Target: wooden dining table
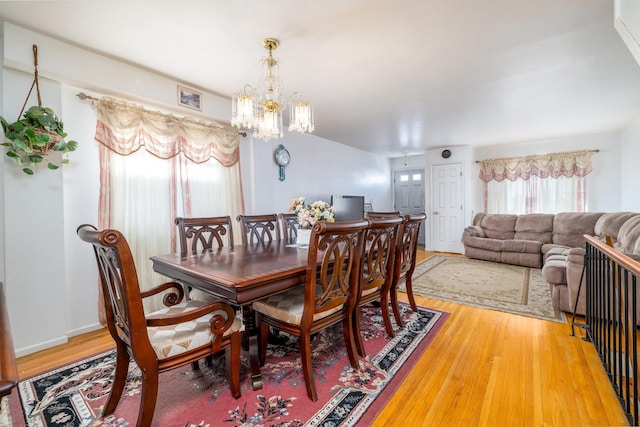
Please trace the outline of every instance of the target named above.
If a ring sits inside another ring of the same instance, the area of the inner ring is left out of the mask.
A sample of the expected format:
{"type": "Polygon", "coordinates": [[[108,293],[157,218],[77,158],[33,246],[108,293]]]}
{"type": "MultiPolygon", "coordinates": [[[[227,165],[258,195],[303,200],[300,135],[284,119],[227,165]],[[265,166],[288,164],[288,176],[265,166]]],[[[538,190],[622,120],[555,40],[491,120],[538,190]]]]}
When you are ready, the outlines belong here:
{"type": "Polygon", "coordinates": [[[307,248],[288,244],[281,240],[262,245],[236,245],[233,249],[223,248],[188,254],[176,253],[152,256],[153,269],[158,273],[210,294],[242,308],[245,331],[248,337],[248,347],[253,389],[258,391],[262,386],[258,353],[258,334],[253,311],[250,306],[252,302],[304,283],[308,252],[307,248]]]}

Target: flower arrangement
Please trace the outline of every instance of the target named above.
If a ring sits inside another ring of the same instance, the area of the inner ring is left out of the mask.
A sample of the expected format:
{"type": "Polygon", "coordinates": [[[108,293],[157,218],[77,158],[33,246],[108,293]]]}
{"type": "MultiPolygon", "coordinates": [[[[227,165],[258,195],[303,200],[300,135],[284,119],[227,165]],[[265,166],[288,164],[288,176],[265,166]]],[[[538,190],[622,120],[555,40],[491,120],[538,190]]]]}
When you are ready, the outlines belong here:
{"type": "Polygon", "coordinates": [[[293,198],[289,205],[288,211],[297,214],[298,218],[299,226],[302,229],[307,229],[312,228],[317,221],[335,222],[334,216],[335,208],[328,203],[320,200],[316,201],[311,204],[305,204],[305,197],[293,198]]]}

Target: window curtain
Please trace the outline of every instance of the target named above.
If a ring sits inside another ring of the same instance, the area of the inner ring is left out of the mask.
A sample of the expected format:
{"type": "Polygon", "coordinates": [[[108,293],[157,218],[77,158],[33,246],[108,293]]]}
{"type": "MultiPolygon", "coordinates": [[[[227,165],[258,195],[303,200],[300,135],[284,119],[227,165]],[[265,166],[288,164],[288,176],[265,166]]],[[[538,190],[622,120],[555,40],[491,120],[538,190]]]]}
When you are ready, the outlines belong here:
{"type": "Polygon", "coordinates": [[[592,150],[582,150],[580,151],[554,153],[533,156],[491,159],[480,161],[480,178],[484,183],[484,210],[488,213],[512,213],[516,214],[533,213],[555,213],[565,211],[576,211],[581,212],[587,210],[586,176],[592,171],[592,150]]]}
{"type": "MultiPolygon", "coordinates": [[[[100,175],[99,228],[112,228],[120,230],[126,237],[131,247],[142,291],[169,280],[154,272],[149,258],[154,255],[177,251],[177,231],[174,221],[176,216],[235,216],[244,212],[239,161],[239,133],[229,126],[147,110],[143,107],[105,97],[92,103],[97,112],[96,140],[100,143],[100,175]]],[[[161,295],[145,299],[145,310],[155,310],[161,308],[161,295]]],[[[105,316],[101,311],[101,322],[105,316]]]]}

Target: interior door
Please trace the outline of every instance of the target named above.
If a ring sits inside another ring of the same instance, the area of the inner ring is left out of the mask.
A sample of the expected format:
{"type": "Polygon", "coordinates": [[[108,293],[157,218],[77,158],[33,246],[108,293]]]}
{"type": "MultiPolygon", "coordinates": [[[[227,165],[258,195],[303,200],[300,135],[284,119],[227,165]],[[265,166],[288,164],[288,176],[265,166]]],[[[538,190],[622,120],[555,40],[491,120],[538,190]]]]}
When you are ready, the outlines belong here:
{"type": "MultiPolygon", "coordinates": [[[[424,185],[425,181],[424,177],[425,173],[425,169],[415,169],[411,170],[394,171],[394,209],[404,215],[408,214],[412,215],[425,213],[425,194],[424,185]]],[[[425,243],[425,226],[423,222],[420,228],[418,243],[424,245],[425,243]]]]}
{"type": "Polygon", "coordinates": [[[432,165],[432,199],[431,203],[432,211],[432,246],[434,251],[442,252],[463,253],[463,248],[461,242],[463,227],[463,212],[462,167],[461,163],[432,165]]]}

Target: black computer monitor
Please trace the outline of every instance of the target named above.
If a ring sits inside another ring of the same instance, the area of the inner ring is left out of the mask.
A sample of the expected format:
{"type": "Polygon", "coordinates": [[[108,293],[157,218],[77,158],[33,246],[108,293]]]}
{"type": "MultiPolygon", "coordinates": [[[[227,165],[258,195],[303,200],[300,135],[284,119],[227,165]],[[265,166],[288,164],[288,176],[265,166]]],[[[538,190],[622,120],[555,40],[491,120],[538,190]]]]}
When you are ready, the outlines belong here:
{"type": "Polygon", "coordinates": [[[364,196],[338,195],[331,195],[331,203],[335,210],[335,221],[343,221],[358,220],[364,218],[364,196]]]}

